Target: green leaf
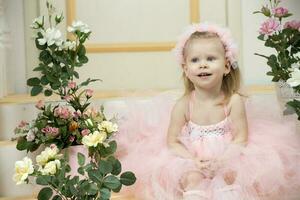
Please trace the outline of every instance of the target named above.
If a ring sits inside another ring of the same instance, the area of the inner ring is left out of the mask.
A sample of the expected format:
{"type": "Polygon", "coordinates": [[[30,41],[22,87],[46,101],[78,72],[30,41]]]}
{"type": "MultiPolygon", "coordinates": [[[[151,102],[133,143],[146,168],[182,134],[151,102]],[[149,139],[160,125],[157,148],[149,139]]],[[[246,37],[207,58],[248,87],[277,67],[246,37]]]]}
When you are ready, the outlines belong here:
{"type": "Polygon", "coordinates": [[[44,95],[47,96],[51,96],[53,92],[52,91],[52,90],[47,89],[44,91],[44,95]]]}
{"type": "Polygon", "coordinates": [[[112,175],[108,175],[110,176],[105,177],[103,181],[103,185],[108,188],[111,189],[115,189],[119,188],[121,183],[118,178],[112,175]]]}
{"type": "Polygon", "coordinates": [[[50,183],[51,179],[51,177],[49,176],[40,175],[42,176],[38,176],[36,179],[36,184],[41,185],[48,185],[50,183]]]}
{"type": "Polygon", "coordinates": [[[109,189],[105,188],[101,188],[100,191],[101,200],[102,199],[110,199],[111,195],[111,193],[109,189]]]}
{"type": "Polygon", "coordinates": [[[40,79],[36,77],[32,78],[31,78],[27,80],[27,85],[30,86],[36,86],[40,85],[40,79]]]}
{"type": "Polygon", "coordinates": [[[41,78],[41,83],[42,85],[46,85],[50,82],[49,81],[46,76],[47,75],[43,75],[41,78]]]}
{"type": "Polygon", "coordinates": [[[258,37],[258,39],[264,41],[264,35],[262,34],[261,33],[258,37]]]}
{"type": "Polygon", "coordinates": [[[79,174],[84,175],[84,173],[85,173],[83,168],[81,167],[80,166],[77,170],[79,174]]]}
{"type": "Polygon", "coordinates": [[[117,193],[121,190],[122,186],[122,184],[120,184],[120,186],[118,188],[114,189],[111,190],[116,193],[117,193]]]}
{"type": "Polygon", "coordinates": [[[52,57],[49,51],[48,50],[45,50],[41,51],[41,52],[39,56],[39,60],[43,62],[47,65],[51,63],[52,61],[52,57]]]}
{"type": "Polygon", "coordinates": [[[113,168],[113,169],[111,173],[111,174],[115,175],[119,175],[121,173],[122,169],[120,161],[116,159],[115,159],[111,161],[113,168]]]}
{"type": "Polygon", "coordinates": [[[97,185],[92,183],[89,183],[83,188],[87,191],[88,195],[93,195],[97,194],[98,190],[98,189],[97,185]]]}
{"type": "Polygon", "coordinates": [[[42,92],[43,88],[43,87],[39,85],[40,86],[34,86],[31,90],[31,96],[35,96],[42,92]]]}
{"type": "Polygon", "coordinates": [[[87,63],[88,62],[88,58],[85,56],[79,56],[78,59],[80,63],[87,63]]]}
{"type": "Polygon", "coordinates": [[[128,186],[134,184],[136,180],[136,178],[134,174],[135,173],[133,173],[129,171],[122,173],[120,177],[120,180],[122,184],[128,186]]]}
{"type": "Polygon", "coordinates": [[[59,195],[55,195],[52,199],[53,200],[62,200],[62,199],[59,195]]]}
{"type": "Polygon", "coordinates": [[[79,79],[79,76],[78,72],[74,71],[73,73],[76,78],[79,79]]]}
{"type": "Polygon", "coordinates": [[[112,166],[110,162],[102,160],[100,160],[99,163],[99,172],[104,175],[105,175],[112,172],[113,167],[112,166]]]}
{"type": "Polygon", "coordinates": [[[18,140],[17,147],[16,145],[17,150],[21,151],[27,149],[27,140],[23,138],[21,138],[18,140]]]}
{"type": "Polygon", "coordinates": [[[85,164],[85,158],[84,154],[83,154],[79,152],[78,152],[77,157],[78,163],[81,167],[82,166],[85,164]]]}
{"type": "MultiPolygon", "coordinates": [[[[43,36],[40,37],[35,39],[35,43],[37,48],[40,50],[44,50],[48,47],[47,46],[46,44],[42,45],[39,44],[38,39],[42,38],[43,36]]],[[[38,35],[41,34],[39,31],[38,35]]]]}
{"type": "Polygon", "coordinates": [[[80,44],[78,48],[78,56],[84,56],[86,54],[86,50],[84,46],[81,44],[80,44]]]}
{"type": "Polygon", "coordinates": [[[46,187],[42,189],[41,189],[38,195],[38,200],[49,200],[51,197],[53,193],[51,189],[52,188],[46,187]]]}
{"type": "Polygon", "coordinates": [[[102,175],[100,173],[96,173],[99,171],[95,170],[90,170],[88,173],[89,178],[93,181],[99,184],[103,183],[102,182],[102,175]]]}
{"type": "Polygon", "coordinates": [[[44,65],[40,64],[39,66],[33,69],[33,71],[43,71],[45,69],[44,65]]]}

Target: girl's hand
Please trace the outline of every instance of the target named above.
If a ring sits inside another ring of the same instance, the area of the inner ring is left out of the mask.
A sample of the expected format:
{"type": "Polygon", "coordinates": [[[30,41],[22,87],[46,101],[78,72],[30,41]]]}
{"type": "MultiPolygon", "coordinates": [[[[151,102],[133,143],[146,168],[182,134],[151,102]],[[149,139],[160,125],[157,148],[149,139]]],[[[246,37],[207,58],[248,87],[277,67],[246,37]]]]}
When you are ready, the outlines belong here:
{"type": "Polygon", "coordinates": [[[198,158],[195,158],[194,161],[196,166],[199,168],[200,172],[204,178],[210,178],[210,179],[214,177],[215,173],[215,170],[213,166],[214,161],[210,160],[202,160],[198,158]]]}

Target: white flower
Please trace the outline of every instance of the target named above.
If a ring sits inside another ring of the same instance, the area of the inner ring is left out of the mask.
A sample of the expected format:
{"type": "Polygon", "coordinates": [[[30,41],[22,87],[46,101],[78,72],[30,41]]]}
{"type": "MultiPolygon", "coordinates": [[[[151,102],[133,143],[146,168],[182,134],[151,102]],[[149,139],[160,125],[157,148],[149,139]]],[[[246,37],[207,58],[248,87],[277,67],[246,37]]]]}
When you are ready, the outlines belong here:
{"type": "Polygon", "coordinates": [[[296,87],[300,85],[300,72],[299,68],[295,68],[293,71],[292,73],[291,71],[291,78],[290,78],[285,82],[288,84],[292,87],[296,87]]]}
{"type": "Polygon", "coordinates": [[[41,154],[36,157],[36,161],[38,165],[43,166],[47,164],[49,160],[52,160],[57,158],[61,156],[59,155],[58,154],[59,150],[58,149],[55,145],[53,148],[48,147],[47,146],[45,150],[41,152],[41,154]]]}
{"type": "Polygon", "coordinates": [[[89,147],[93,146],[96,147],[99,143],[103,143],[107,137],[107,134],[104,132],[95,131],[94,133],[87,135],[82,138],[82,144],[84,144],[84,145],[89,147]]]}
{"type": "Polygon", "coordinates": [[[60,160],[53,160],[55,161],[51,161],[47,163],[44,167],[39,169],[39,170],[42,174],[43,175],[52,175],[56,174],[57,170],[60,169],[61,165],[61,164],[60,160]]]}
{"type": "Polygon", "coordinates": [[[110,133],[118,131],[118,125],[109,121],[102,121],[101,124],[98,125],[98,129],[101,131],[107,131],[105,132],[110,133]]]}
{"type": "Polygon", "coordinates": [[[26,157],[21,161],[17,161],[15,164],[15,174],[13,175],[13,179],[16,183],[18,185],[26,182],[24,181],[29,177],[27,176],[31,174],[35,171],[34,170],[32,163],[32,160],[30,158],[26,157]]]}
{"type": "Polygon", "coordinates": [[[44,16],[39,16],[41,17],[38,17],[34,19],[31,26],[30,27],[34,29],[38,29],[43,26],[44,22],[44,16]]]}
{"type": "Polygon", "coordinates": [[[46,44],[46,42],[48,46],[50,46],[54,44],[57,46],[61,46],[62,42],[61,35],[62,37],[62,35],[60,31],[60,30],[53,28],[48,28],[45,33],[45,31],[41,31],[41,32],[43,36],[43,38],[38,39],[39,44],[42,45],[46,44]]]}
{"type": "Polygon", "coordinates": [[[34,140],[35,139],[35,135],[33,131],[31,130],[30,129],[26,137],[26,140],[30,142],[34,140]]]}
{"type": "Polygon", "coordinates": [[[90,31],[90,30],[87,24],[82,23],[84,22],[78,21],[74,21],[72,24],[72,26],[69,26],[67,30],[69,31],[67,32],[71,32],[75,33],[73,32],[78,31],[85,33],[89,33],[90,31]]]}
{"type": "Polygon", "coordinates": [[[76,46],[76,42],[74,41],[65,41],[64,43],[63,41],[61,48],[67,50],[74,50],[76,46]]]}

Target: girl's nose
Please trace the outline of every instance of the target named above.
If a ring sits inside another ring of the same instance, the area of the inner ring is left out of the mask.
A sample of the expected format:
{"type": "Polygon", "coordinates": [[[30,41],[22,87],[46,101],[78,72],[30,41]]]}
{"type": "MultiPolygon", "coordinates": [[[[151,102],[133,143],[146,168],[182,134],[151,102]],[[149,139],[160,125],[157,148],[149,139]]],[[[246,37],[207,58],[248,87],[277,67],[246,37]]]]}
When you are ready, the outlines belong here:
{"type": "Polygon", "coordinates": [[[206,62],[205,61],[201,61],[199,65],[199,68],[207,68],[208,66],[206,62]]]}

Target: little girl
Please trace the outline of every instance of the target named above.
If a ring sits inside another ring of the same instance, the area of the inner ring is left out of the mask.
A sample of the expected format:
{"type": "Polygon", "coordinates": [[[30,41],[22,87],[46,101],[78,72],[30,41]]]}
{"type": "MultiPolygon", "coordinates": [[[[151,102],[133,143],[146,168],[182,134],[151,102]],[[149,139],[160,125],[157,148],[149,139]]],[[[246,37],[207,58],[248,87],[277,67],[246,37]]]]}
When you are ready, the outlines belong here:
{"type": "Polygon", "coordinates": [[[290,122],[273,118],[268,115],[263,116],[258,112],[259,105],[254,105],[240,93],[240,76],[237,61],[237,49],[228,30],[208,23],[190,25],[179,40],[175,48],[175,53],[182,68],[185,87],[185,94],[175,102],[173,98],[157,97],[148,102],[135,102],[128,106],[130,111],[120,130],[118,141],[120,145],[126,152],[122,157],[123,166],[135,172],[138,180],[132,192],[136,199],[174,200],[180,199],[193,200],[273,200],[280,199],[295,200],[300,198],[300,139],[295,133],[294,126],[290,122]]]}

